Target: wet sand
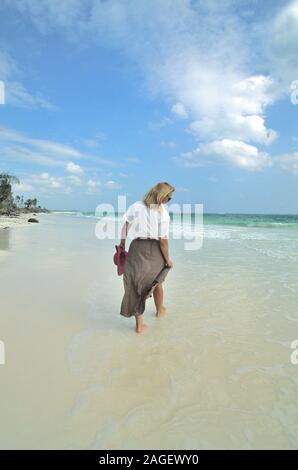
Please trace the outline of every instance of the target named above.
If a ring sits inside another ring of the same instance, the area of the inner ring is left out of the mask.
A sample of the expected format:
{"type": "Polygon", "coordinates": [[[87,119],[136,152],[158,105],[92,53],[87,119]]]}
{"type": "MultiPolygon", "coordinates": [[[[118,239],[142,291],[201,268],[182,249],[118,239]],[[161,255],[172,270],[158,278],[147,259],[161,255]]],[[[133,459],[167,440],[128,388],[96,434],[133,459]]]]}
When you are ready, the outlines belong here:
{"type": "Polygon", "coordinates": [[[32,217],[37,219],[38,220],[39,213],[36,214],[36,216],[31,213],[22,213],[18,216],[6,216],[0,215],[0,230],[2,229],[6,229],[10,227],[19,226],[24,226],[29,225],[32,223],[28,223],[28,219],[32,217]]]}
{"type": "Polygon", "coordinates": [[[12,449],[214,449],[298,448],[298,408],[297,403],[298,367],[290,363],[291,341],[298,338],[297,321],[297,263],[286,263],[285,259],[272,259],[252,250],[249,244],[232,243],[227,247],[226,240],[205,239],[203,248],[194,253],[184,251],[181,240],[171,240],[174,266],[165,283],[165,303],[169,312],[162,318],[156,320],[153,299],[148,299],[144,319],[148,327],[141,336],[134,333],[134,319],[123,318],[119,312],[122,295],[122,278],[116,275],[116,268],[112,262],[115,240],[100,241],[95,236],[95,219],[42,213],[39,224],[0,230],[0,293],[1,297],[0,338],[5,343],[6,363],[0,366],[1,395],[0,408],[0,447],[12,449]]]}

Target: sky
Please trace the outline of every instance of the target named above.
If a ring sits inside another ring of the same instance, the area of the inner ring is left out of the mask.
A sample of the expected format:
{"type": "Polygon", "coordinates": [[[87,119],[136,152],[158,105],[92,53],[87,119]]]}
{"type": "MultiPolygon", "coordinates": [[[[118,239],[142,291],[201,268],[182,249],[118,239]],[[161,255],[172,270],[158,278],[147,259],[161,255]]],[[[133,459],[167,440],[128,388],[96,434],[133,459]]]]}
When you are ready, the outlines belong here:
{"type": "Polygon", "coordinates": [[[5,92],[0,105],[0,172],[8,172],[17,176],[21,183],[13,186],[14,195],[23,195],[25,199],[37,197],[39,204],[53,210],[95,211],[98,204],[111,203],[117,211],[118,196],[126,196],[128,205],[141,198],[150,187],[161,181],[167,181],[176,188],[172,203],[203,204],[204,212],[259,213],[298,214],[298,1],[212,0],[29,0],[0,0],[0,79],[5,92]]]}

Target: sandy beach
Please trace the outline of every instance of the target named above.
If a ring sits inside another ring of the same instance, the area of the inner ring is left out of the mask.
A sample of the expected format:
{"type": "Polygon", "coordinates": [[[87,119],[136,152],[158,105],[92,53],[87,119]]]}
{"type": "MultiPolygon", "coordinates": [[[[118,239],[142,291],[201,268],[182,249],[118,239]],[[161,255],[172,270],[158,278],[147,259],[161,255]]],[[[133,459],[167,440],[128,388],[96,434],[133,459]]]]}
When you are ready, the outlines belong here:
{"type": "MultiPolygon", "coordinates": [[[[297,262],[291,258],[272,256],[274,245],[266,251],[257,229],[244,229],[207,227],[203,248],[195,252],[183,251],[181,240],[171,240],[174,265],[165,285],[165,303],[169,311],[162,319],[156,319],[153,299],[148,299],[144,319],[147,329],[141,336],[134,333],[134,320],[121,317],[119,311],[122,294],[122,278],[117,276],[112,260],[114,240],[98,240],[95,235],[95,219],[70,215],[38,214],[39,223],[26,228],[13,226],[0,231],[0,259],[1,293],[0,339],[5,343],[6,363],[0,366],[1,393],[0,414],[0,447],[8,449],[221,449],[298,448],[297,368],[290,363],[291,343],[297,337],[297,262]]],[[[288,242],[274,240],[277,255],[282,244],[288,242]]]]}
{"type": "Polygon", "coordinates": [[[30,218],[36,218],[38,221],[39,213],[38,214],[37,212],[35,216],[33,212],[31,213],[21,213],[20,215],[16,216],[4,216],[0,215],[0,230],[3,229],[16,226],[23,226],[32,225],[32,223],[29,223],[28,220],[30,218]]]}

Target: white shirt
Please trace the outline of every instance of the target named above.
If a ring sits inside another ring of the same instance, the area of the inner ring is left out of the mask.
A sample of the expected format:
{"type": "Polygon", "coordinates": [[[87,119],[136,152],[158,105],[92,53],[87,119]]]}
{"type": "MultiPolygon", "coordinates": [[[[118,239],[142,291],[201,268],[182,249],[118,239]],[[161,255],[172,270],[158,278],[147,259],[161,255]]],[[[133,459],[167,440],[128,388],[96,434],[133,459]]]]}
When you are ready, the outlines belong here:
{"type": "Polygon", "coordinates": [[[123,224],[128,221],[131,225],[129,232],[129,236],[133,238],[142,237],[147,237],[156,239],[163,238],[169,238],[169,228],[170,216],[162,202],[158,211],[158,205],[149,208],[141,201],[137,201],[131,205],[122,217],[123,224]]]}

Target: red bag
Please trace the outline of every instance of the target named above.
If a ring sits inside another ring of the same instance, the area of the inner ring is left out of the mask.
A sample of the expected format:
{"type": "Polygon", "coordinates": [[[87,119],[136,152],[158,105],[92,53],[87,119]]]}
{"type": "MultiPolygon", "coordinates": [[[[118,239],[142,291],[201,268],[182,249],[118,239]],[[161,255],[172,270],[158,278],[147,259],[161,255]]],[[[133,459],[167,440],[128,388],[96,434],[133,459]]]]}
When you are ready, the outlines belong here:
{"type": "Polygon", "coordinates": [[[115,245],[116,252],[113,257],[114,264],[117,265],[117,271],[118,275],[122,275],[123,274],[125,261],[128,254],[128,253],[124,248],[122,245],[115,245]]]}

